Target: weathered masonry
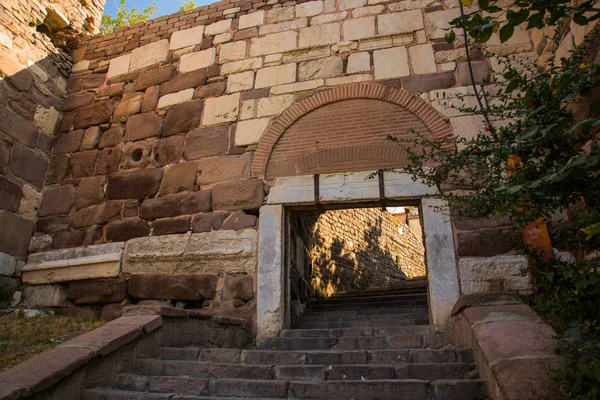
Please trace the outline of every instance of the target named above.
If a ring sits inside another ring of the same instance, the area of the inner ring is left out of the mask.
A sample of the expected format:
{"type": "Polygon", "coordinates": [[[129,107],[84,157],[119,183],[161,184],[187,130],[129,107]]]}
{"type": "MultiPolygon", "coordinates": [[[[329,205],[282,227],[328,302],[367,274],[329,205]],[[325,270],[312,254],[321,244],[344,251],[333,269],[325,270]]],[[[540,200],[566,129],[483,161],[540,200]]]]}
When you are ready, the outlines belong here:
{"type": "MultiPolygon", "coordinates": [[[[350,207],[355,203],[380,205],[380,191],[371,172],[406,165],[406,155],[386,136],[408,137],[416,132],[437,139],[472,136],[482,128],[482,120],[453,108],[460,104],[475,105],[465,50],[460,41],[450,46],[443,38],[448,21],[459,15],[458,2],[429,0],[342,0],[270,2],[228,0],[121,29],[109,35],[84,36],[69,57],[52,45],[70,46],[52,22],[62,3],[72,32],[96,33],[102,1],[70,9],[65,1],[46,5],[36,18],[18,8],[30,7],[28,1],[11,1],[2,7],[34,25],[18,32],[1,29],[0,48],[14,52],[20,65],[9,64],[13,58],[2,58],[0,149],[0,273],[14,285],[17,278],[26,285],[25,296],[30,305],[56,307],[63,312],[101,312],[107,317],[118,315],[125,304],[147,299],[180,302],[218,314],[242,316],[252,321],[258,335],[275,334],[289,323],[289,307],[285,305],[285,244],[289,206],[324,204],[350,207]],[[35,57],[23,38],[27,33],[47,47],[35,57]],[[320,174],[320,198],[315,198],[314,174],[320,174]]],[[[511,247],[493,234],[505,231],[506,221],[451,221],[428,196],[434,191],[401,174],[385,172],[385,198],[421,206],[432,318],[438,330],[447,330],[452,306],[461,294],[495,290],[529,290],[529,279],[519,273],[525,259],[507,254],[511,247]]],[[[504,45],[496,38],[471,52],[476,85],[492,85],[501,79],[497,57],[483,58],[483,49],[499,56],[538,57],[544,46],[544,35],[518,30],[504,45]]],[[[572,31],[571,41],[580,40],[581,32],[572,31]]]]}

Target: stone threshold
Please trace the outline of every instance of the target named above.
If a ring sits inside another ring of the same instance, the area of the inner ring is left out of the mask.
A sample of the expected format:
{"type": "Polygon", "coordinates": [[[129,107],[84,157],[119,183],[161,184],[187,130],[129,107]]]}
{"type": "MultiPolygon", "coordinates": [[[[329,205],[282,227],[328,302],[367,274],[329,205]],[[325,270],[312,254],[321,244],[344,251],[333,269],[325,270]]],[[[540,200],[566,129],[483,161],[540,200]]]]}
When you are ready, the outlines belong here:
{"type": "Polygon", "coordinates": [[[212,319],[215,322],[221,325],[237,325],[245,327],[251,327],[252,323],[251,319],[242,318],[223,315],[219,315],[218,313],[207,308],[199,309],[183,309],[172,307],[157,305],[135,305],[123,307],[123,316],[158,315],[167,318],[193,319],[204,320],[212,319]]]}
{"type": "Polygon", "coordinates": [[[35,356],[0,374],[0,399],[10,399],[25,398],[52,392],[65,380],[69,389],[64,389],[66,394],[71,390],[79,390],[80,388],[70,387],[69,383],[78,386],[82,383],[73,378],[77,372],[92,363],[121,349],[127,345],[158,329],[164,323],[159,315],[140,315],[138,316],[123,316],[101,327],[77,337],[51,350],[35,356]]]}

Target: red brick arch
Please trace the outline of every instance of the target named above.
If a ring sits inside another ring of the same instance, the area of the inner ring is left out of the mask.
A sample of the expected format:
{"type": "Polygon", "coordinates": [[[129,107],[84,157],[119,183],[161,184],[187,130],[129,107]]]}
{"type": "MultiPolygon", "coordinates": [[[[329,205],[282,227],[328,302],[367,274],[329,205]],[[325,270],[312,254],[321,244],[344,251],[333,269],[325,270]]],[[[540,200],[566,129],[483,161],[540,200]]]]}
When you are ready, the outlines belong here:
{"type": "MultiPolygon", "coordinates": [[[[392,88],[375,83],[364,83],[342,86],[320,92],[291,106],[278,117],[271,121],[260,140],[252,162],[251,175],[269,179],[267,168],[275,148],[287,131],[303,117],[325,106],[329,106],[335,103],[358,99],[382,101],[408,115],[414,120],[418,120],[426,131],[436,140],[452,139],[452,131],[448,120],[430,105],[421,99],[415,97],[405,90],[392,88]]],[[[357,160],[353,164],[356,168],[369,169],[369,160],[376,160],[383,157],[393,157],[397,160],[407,161],[403,153],[385,146],[381,142],[361,144],[340,141],[339,147],[325,151],[316,151],[306,154],[301,154],[278,172],[277,176],[311,173],[314,166],[318,163],[325,169],[332,158],[350,160],[357,160]]],[[[335,172],[334,168],[327,172],[335,172]]],[[[389,106],[382,104],[382,108],[389,106]]],[[[314,130],[319,130],[317,125],[314,130]]]]}

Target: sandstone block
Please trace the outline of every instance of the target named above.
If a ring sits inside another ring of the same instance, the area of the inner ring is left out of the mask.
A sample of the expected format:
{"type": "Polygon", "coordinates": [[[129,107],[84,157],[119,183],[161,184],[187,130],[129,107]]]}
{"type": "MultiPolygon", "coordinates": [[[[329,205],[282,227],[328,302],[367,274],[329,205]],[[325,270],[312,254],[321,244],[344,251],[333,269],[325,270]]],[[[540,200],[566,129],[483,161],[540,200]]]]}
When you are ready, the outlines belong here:
{"type": "Polygon", "coordinates": [[[167,60],[169,49],[169,41],[165,39],[148,44],[134,49],[131,54],[130,66],[129,70],[133,71],[153,65],[167,60]]]}
{"type": "Polygon", "coordinates": [[[161,300],[190,301],[214,298],[218,279],[218,274],[189,274],[187,275],[132,275],[127,285],[127,290],[132,297],[140,299],[157,299],[161,300]]]}
{"type": "Polygon", "coordinates": [[[469,294],[477,292],[500,291],[528,291],[532,288],[531,283],[531,278],[529,274],[522,275],[521,271],[528,268],[528,263],[526,258],[522,256],[508,255],[503,256],[487,257],[462,257],[459,261],[459,266],[461,283],[461,287],[464,294],[469,294]]]}
{"type": "Polygon", "coordinates": [[[342,21],[346,19],[348,15],[348,11],[341,11],[341,12],[330,14],[325,14],[321,15],[311,18],[310,25],[318,25],[342,21]]]}
{"type": "Polygon", "coordinates": [[[37,106],[35,114],[33,120],[34,124],[39,128],[45,133],[50,136],[54,136],[56,125],[58,121],[60,114],[53,106],[48,108],[41,106],[37,106]]]}
{"type": "Polygon", "coordinates": [[[137,220],[126,220],[124,221],[117,221],[109,224],[106,229],[106,238],[110,241],[125,241],[139,237],[149,236],[151,231],[149,223],[137,220]]]}
{"type": "Polygon", "coordinates": [[[308,18],[300,18],[289,21],[282,22],[274,24],[270,24],[261,26],[259,30],[259,36],[263,36],[290,31],[297,31],[301,28],[308,27],[308,18]]]}
{"type": "Polygon", "coordinates": [[[80,148],[83,138],[85,130],[80,129],[80,130],[73,131],[59,134],[57,138],[54,147],[53,153],[58,154],[71,153],[76,151],[80,148]]]}
{"type": "Polygon", "coordinates": [[[263,25],[265,17],[265,10],[261,10],[255,12],[240,16],[238,29],[244,29],[248,28],[263,25]]]}
{"type": "Polygon", "coordinates": [[[88,304],[95,304],[118,303],[122,301],[126,298],[126,284],[123,280],[117,279],[104,279],[102,280],[97,280],[70,282],[68,286],[68,299],[72,301],[77,305],[88,304]]]}
{"type": "Polygon", "coordinates": [[[87,151],[83,151],[76,153],[71,156],[70,161],[71,174],[73,178],[81,178],[94,175],[95,168],[95,164],[97,159],[98,151],[96,150],[91,150],[87,151]]]}
{"type": "Polygon", "coordinates": [[[210,48],[202,51],[187,54],[181,57],[179,67],[179,71],[182,73],[193,71],[201,68],[205,68],[210,66],[214,64],[216,55],[216,48],[210,48]]]}
{"type": "Polygon", "coordinates": [[[248,272],[255,272],[257,261],[257,232],[253,230],[246,230],[241,232],[225,231],[162,236],[133,239],[127,242],[124,261],[123,272],[134,274],[158,274],[167,275],[175,273],[216,273],[225,272],[229,273],[248,272]]]}
{"type": "Polygon", "coordinates": [[[412,93],[421,93],[439,89],[451,88],[455,85],[456,81],[454,74],[450,72],[440,73],[433,75],[418,77],[402,78],[402,87],[412,93]]]}
{"type": "Polygon", "coordinates": [[[270,121],[270,118],[259,118],[261,119],[256,119],[241,121],[238,123],[235,134],[235,144],[238,146],[247,146],[251,144],[257,143],[268,125],[270,121]]]}
{"type": "Polygon", "coordinates": [[[288,32],[277,33],[258,38],[251,39],[250,56],[253,57],[276,53],[280,53],[293,50],[297,48],[297,41],[298,33],[293,31],[286,31],[288,32]]]}
{"type": "Polygon", "coordinates": [[[106,322],[112,321],[122,316],[123,312],[124,305],[120,304],[108,304],[101,308],[100,318],[106,322]]]}
{"type": "MultiPolygon", "coordinates": [[[[486,84],[490,82],[490,67],[487,61],[483,60],[475,60],[471,62],[473,72],[473,76],[476,84],[481,85],[486,84]]],[[[458,66],[458,71],[457,75],[460,82],[464,85],[471,85],[472,83],[468,63],[464,62],[459,62],[457,68],[458,66]]]]}
{"type": "Polygon", "coordinates": [[[215,45],[231,41],[233,38],[232,34],[231,34],[227,32],[215,36],[213,40],[213,45],[215,45]]]}
{"type": "Polygon", "coordinates": [[[272,87],[269,92],[274,95],[289,93],[304,91],[312,90],[325,85],[324,79],[316,79],[314,80],[308,81],[289,84],[272,87]]]}
{"type": "Polygon", "coordinates": [[[187,135],[187,140],[185,148],[185,159],[190,160],[213,156],[222,155],[227,154],[229,139],[229,126],[225,125],[197,129],[187,135]]]}
{"type": "Polygon", "coordinates": [[[130,69],[131,54],[127,54],[111,59],[109,65],[107,77],[110,78],[128,73],[130,69]]]}
{"type": "Polygon", "coordinates": [[[198,163],[198,175],[197,183],[200,185],[207,185],[220,182],[243,179],[249,177],[249,172],[251,161],[251,153],[246,153],[239,156],[209,157],[211,158],[202,158],[198,163]]]}
{"type": "Polygon", "coordinates": [[[183,156],[185,137],[179,135],[157,140],[155,146],[155,164],[159,167],[163,167],[167,165],[179,162],[183,156]]]}
{"type": "Polygon", "coordinates": [[[98,146],[101,149],[108,147],[113,147],[123,142],[124,130],[122,126],[114,126],[109,129],[103,133],[98,146]]]}
{"type": "Polygon", "coordinates": [[[98,154],[96,165],[96,175],[105,175],[117,171],[119,165],[120,155],[120,151],[118,147],[113,148],[106,148],[100,151],[98,154]]]}
{"type": "Polygon", "coordinates": [[[213,125],[236,120],[239,108],[239,100],[240,96],[238,93],[230,95],[206,99],[204,113],[202,121],[203,125],[213,125]]]}
{"type": "MultiPolygon", "coordinates": [[[[360,18],[366,16],[383,14],[384,9],[385,11],[385,6],[381,5],[374,5],[376,6],[371,6],[367,7],[357,8],[352,11],[352,16],[355,18],[360,18]]],[[[391,10],[395,12],[400,10],[391,10]]]]}
{"type": "Polygon", "coordinates": [[[160,195],[177,193],[183,191],[193,191],[196,180],[197,162],[195,161],[190,161],[168,166],[165,170],[159,191],[160,195]]]}
{"type": "Polygon", "coordinates": [[[0,209],[5,210],[10,212],[14,212],[18,210],[21,200],[21,187],[2,176],[0,176],[0,209]]]}
{"type": "Polygon", "coordinates": [[[288,108],[292,106],[294,102],[294,95],[282,95],[280,96],[273,96],[259,99],[257,108],[256,112],[256,116],[260,118],[261,117],[271,116],[280,114],[288,108]]]}
{"type": "Polygon", "coordinates": [[[29,286],[25,288],[23,292],[28,305],[32,308],[39,307],[66,307],[67,303],[67,291],[65,287],[58,285],[44,285],[40,286],[29,286]]]}
{"type": "Polygon", "coordinates": [[[202,25],[195,27],[174,32],[171,37],[170,41],[169,50],[175,50],[191,46],[193,46],[202,42],[205,27],[202,25]]]}
{"type": "Polygon", "coordinates": [[[59,155],[52,158],[46,179],[46,184],[63,183],[67,176],[69,172],[69,162],[70,156],[66,154],[62,154],[64,155],[59,155]]]}
{"type": "Polygon", "coordinates": [[[208,36],[215,35],[227,32],[231,26],[232,21],[230,19],[226,19],[226,20],[219,21],[206,26],[205,32],[205,36],[208,36]]]}
{"type": "Polygon", "coordinates": [[[198,98],[215,97],[221,96],[225,93],[226,87],[226,82],[216,82],[214,83],[208,84],[197,88],[194,93],[194,99],[198,98]]]}
{"type": "Polygon", "coordinates": [[[160,136],[163,122],[161,118],[154,112],[144,113],[145,114],[134,115],[128,118],[126,126],[126,141],[135,141],[151,137],[160,136]]]}
{"type": "Polygon", "coordinates": [[[296,5],[295,10],[297,18],[314,16],[320,14],[323,10],[323,1],[310,1],[300,4],[296,5]]]}
{"type": "Polygon", "coordinates": [[[186,132],[198,127],[200,120],[202,108],[202,100],[196,100],[194,101],[187,101],[183,103],[175,105],[169,108],[165,120],[163,131],[163,136],[169,136],[180,133],[186,132]]]}
{"type": "Polygon", "coordinates": [[[450,27],[449,22],[456,18],[460,16],[460,8],[452,8],[450,9],[426,13],[424,23],[425,28],[427,35],[430,39],[443,39],[448,30],[444,30],[450,27]]]}
{"type": "Polygon", "coordinates": [[[410,71],[408,63],[408,54],[405,47],[397,47],[381,50],[377,50],[373,53],[375,73],[375,79],[385,79],[406,76],[410,76],[410,71]]]}
{"type": "Polygon", "coordinates": [[[16,144],[13,149],[10,168],[12,174],[30,183],[37,188],[41,188],[43,184],[48,164],[45,157],[37,152],[19,144],[16,144]]]}
{"type": "Polygon", "coordinates": [[[206,73],[204,69],[199,69],[190,72],[181,74],[170,80],[160,85],[160,95],[166,95],[172,93],[179,92],[185,89],[194,88],[206,84],[206,73]]]}
{"type": "Polygon", "coordinates": [[[254,85],[254,72],[250,71],[244,72],[230,75],[227,80],[227,92],[230,93],[238,92],[253,89],[254,85]]]}
{"type": "Polygon", "coordinates": [[[95,126],[89,128],[85,130],[82,143],[81,144],[81,150],[90,150],[95,149],[98,145],[100,141],[101,137],[103,133],[101,128],[95,126]]]}
{"type": "Polygon", "coordinates": [[[253,281],[252,277],[248,275],[238,275],[236,276],[228,276],[226,279],[224,289],[224,297],[227,299],[241,299],[245,301],[251,300],[254,298],[253,281]]]}
{"type": "Polygon", "coordinates": [[[369,17],[357,18],[343,22],[344,40],[349,41],[356,40],[365,38],[375,36],[375,16],[367,16],[369,17]]]}
{"type": "Polygon", "coordinates": [[[257,210],[262,206],[264,199],[264,191],[262,181],[257,179],[243,180],[218,184],[213,187],[212,194],[212,208],[215,210],[225,210],[229,211],[242,210],[252,211],[257,210]]]}
{"type": "MultiPolygon", "coordinates": [[[[35,188],[30,185],[24,184],[22,188],[22,196],[20,204],[18,210],[19,214],[26,219],[33,221],[37,218],[37,212],[39,208],[41,201],[42,193],[35,188]]],[[[4,195],[3,194],[0,188],[0,196],[4,195]]]]}
{"type": "Polygon", "coordinates": [[[152,223],[153,233],[155,235],[167,235],[180,233],[184,233],[189,231],[191,227],[191,216],[184,216],[182,217],[172,218],[168,218],[156,220],[152,223]]]}
{"type": "Polygon", "coordinates": [[[224,221],[230,213],[227,212],[216,212],[212,213],[206,213],[195,215],[192,224],[192,228],[194,233],[201,232],[210,232],[211,229],[216,231],[220,229],[224,221]]]}
{"type": "Polygon", "coordinates": [[[475,256],[488,257],[503,254],[509,252],[520,239],[522,235],[511,232],[506,229],[493,229],[489,230],[476,232],[461,232],[457,234],[457,240],[458,244],[457,253],[461,256],[475,256]]]}
{"type": "Polygon", "coordinates": [[[270,23],[285,21],[294,19],[294,15],[295,7],[291,6],[285,6],[287,7],[282,7],[270,9],[267,13],[267,22],[270,23]]]}
{"type": "Polygon", "coordinates": [[[412,68],[415,74],[424,74],[433,73],[437,72],[437,69],[434,56],[433,47],[431,44],[423,44],[409,47],[409,51],[412,68]]]}
{"type": "Polygon", "coordinates": [[[421,10],[412,10],[403,12],[378,15],[377,18],[378,29],[379,35],[390,35],[414,32],[424,28],[423,14],[421,10]]]}
{"type": "Polygon", "coordinates": [[[105,203],[84,208],[77,211],[73,218],[73,226],[77,228],[86,227],[98,224],[103,224],[114,217],[119,215],[121,209],[121,205],[117,203],[105,203]]]}
{"type": "Polygon", "coordinates": [[[347,69],[346,73],[351,74],[361,72],[367,72],[371,71],[370,56],[368,52],[361,52],[357,53],[354,53],[349,56],[348,61],[347,69]]]}
{"type": "Polygon", "coordinates": [[[255,87],[257,88],[261,88],[285,84],[288,83],[295,82],[296,78],[296,63],[290,63],[277,66],[264,68],[257,71],[255,87]]]}
{"type": "Polygon", "coordinates": [[[137,92],[132,93],[124,93],[122,100],[118,104],[115,109],[114,113],[114,117],[117,118],[126,117],[130,115],[136,114],[140,111],[143,100],[144,94],[137,92]]]}
{"type": "Polygon", "coordinates": [[[168,66],[164,66],[141,72],[135,80],[133,87],[134,91],[141,91],[153,86],[159,85],[170,80],[172,73],[173,69],[171,65],[166,65],[168,66]]]}
{"type": "Polygon", "coordinates": [[[343,60],[339,57],[334,56],[311,61],[307,61],[300,63],[298,70],[298,80],[303,81],[320,78],[327,78],[341,75],[343,72],[343,60]]]}
{"type": "Polygon", "coordinates": [[[118,199],[135,199],[142,200],[147,197],[153,197],[158,191],[163,174],[163,169],[147,169],[131,172],[120,172],[109,175],[107,187],[107,197],[109,200],[118,199]]]}
{"type": "Polygon", "coordinates": [[[16,267],[16,259],[13,257],[5,253],[0,253],[0,275],[5,276],[11,276],[14,274],[16,267]]]}
{"type": "Polygon", "coordinates": [[[160,86],[153,86],[146,89],[143,99],[141,108],[141,112],[144,113],[152,111],[156,109],[158,104],[159,97],[160,91],[160,86]]]}
{"type": "Polygon", "coordinates": [[[76,210],[99,203],[103,200],[104,194],[104,184],[103,179],[100,175],[96,177],[84,178],[79,183],[77,190],[77,195],[75,201],[76,210]]]}
{"type": "Polygon", "coordinates": [[[92,104],[96,96],[94,91],[88,91],[87,92],[77,93],[66,96],[63,103],[63,112],[67,112],[92,104]]]}
{"type": "MultiPolygon", "coordinates": [[[[259,68],[262,68],[263,64],[262,58],[258,57],[223,64],[221,67],[221,75],[227,75],[237,73],[250,70],[255,70],[259,68]]],[[[221,50],[220,60],[222,60],[222,54],[223,50],[221,50]]]]}
{"type": "Polygon", "coordinates": [[[242,211],[235,211],[224,221],[221,227],[222,230],[240,230],[250,228],[254,229],[258,220],[256,216],[247,214],[242,211]]]}
{"type": "Polygon", "coordinates": [[[74,128],[79,129],[86,128],[93,125],[98,125],[109,122],[115,108],[115,103],[111,100],[104,100],[104,101],[86,106],[80,109],[76,114],[74,120],[74,128]]]}
{"type": "Polygon", "coordinates": [[[107,244],[37,253],[30,255],[27,265],[23,269],[23,282],[29,284],[43,284],[101,278],[115,277],[119,275],[121,256],[123,252],[124,243],[107,244]]]}
{"type": "Polygon", "coordinates": [[[38,214],[39,217],[43,217],[51,215],[68,214],[74,204],[75,198],[75,188],[71,185],[59,185],[47,187],[44,191],[38,214]]]}
{"type": "Polygon", "coordinates": [[[225,63],[229,61],[239,60],[243,59],[246,55],[246,41],[238,41],[221,45],[219,56],[219,63],[225,63]]]}
{"type": "Polygon", "coordinates": [[[351,9],[356,8],[363,7],[367,4],[366,0],[340,0],[339,3],[339,7],[340,11],[348,10],[351,9]]]}
{"type": "Polygon", "coordinates": [[[310,47],[314,47],[338,43],[341,41],[340,30],[340,24],[327,24],[323,25],[313,26],[300,29],[299,34],[299,48],[310,47]]]}
{"type": "Polygon", "coordinates": [[[191,89],[187,89],[174,93],[173,93],[160,97],[158,103],[157,108],[159,109],[168,107],[172,105],[182,103],[192,99],[194,93],[194,89],[190,88],[191,89]]]}
{"type": "Polygon", "coordinates": [[[210,211],[211,205],[211,193],[206,191],[199,191],[197,192],[183,193],[144,200],[140,209],[140,218],[147,220],[152,220],[160,218],[165,218],[210,211]]]}

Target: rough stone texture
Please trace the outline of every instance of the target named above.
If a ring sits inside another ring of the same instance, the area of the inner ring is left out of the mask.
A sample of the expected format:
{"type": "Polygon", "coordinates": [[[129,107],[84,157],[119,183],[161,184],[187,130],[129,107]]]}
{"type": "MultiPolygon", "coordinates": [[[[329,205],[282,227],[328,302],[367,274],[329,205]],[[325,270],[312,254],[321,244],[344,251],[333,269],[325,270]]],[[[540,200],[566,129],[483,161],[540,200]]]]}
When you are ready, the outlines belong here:
{"type": "Polygon", "coordinates": [[[33,222],[24,219],[14,214],[4,211],[0,211],[0,226],[3,226],[0,230],[0,252],[15,256],[25,256],[28,250],[30,238],[32,234],[34,226],[33,222]]]}
{"type": "Polygon", "coordinates": [[[213,47],[209,49],[184,55],[180,60],[179,71],[182,73],[184,73],[211,66],[215,61],[216,51],[213,47]]]}
{"type": "Polygon", "coordinates": [[[134,71],[158,63],[167,59],[169,48],[169,40],[161,40],[137,48],[132,51],[129,69],[130,71],[134,71]]]}
{"type": "Polygon", "coordinates": [[[77,129],[87,128],[90,126],[97,125],[108,122],[115,109],[116,105],[114,101],[110,100],[106,100],[82,108],[78,110],[74,120],[74,128],[77,129]]]}
{"type": "Polygon", "coordinates": [[[10,181],[2,176],[0,176],[0,209],[12,212],[18,211],[21,200],[21,188],[16,184],[10,181]]]}
{"type": "Polygon", "coordinates": [[[191,301],[214,298],[217,285],[218,275],[214,274],[201,274],[199,275],[132,275],[127,285],[128,292],[132,297],[140,299],[153,299],[191,301]]]}
{"type": "Polygon", "coordinates": [[[156,220],[152,223],[152,226],[154,235],[167,235],[179,233],[183,233],[188,232],[191,228],[191,218],[188,216],[181,217],[173,218],[168,218],[156,220]]]}
{"type": "Polygon", "coordinates": [[[122,205],[115,203],[105,202],[98,205],[91,206],[77,211],[73,219],[72,225],[77,228],[90,226],[98,224],[103,224],[119,214],[122,205]]]}
{"type": "Polygon", "coordinates": [[[142,200],[148,197],[152,197],[157,194],[163,174],[163,169],[147,169],[133,172],[120,172],[109,175],[106,192],[108,200],[119,199],[135,199],[142,200]]]}
{"type": "MultiPolygon", "coordinates": [[[[472,67],[473,71],[473,76],[475,80],[475,84],[483,85],[490,82],[490,67],[487,61],[483,60],[476,60],[471,62],[472,67]]],[[[457,64],[457,76],[459,81],[464,85],[471,85],[472,81],[468,64],[469,63],[463,62],[457,64]]]]}
{"type": "Polygon", "coordinates": [[[456,80],[454,74],[449,72],[444,73],[440,73],[432,75],[417,77],[402,78],[402,87],[406,90],[412,93],[419,93],[428,92],[433,90],[449,88],[456,84],[456,80]]]}
{"type": "Polygon", "coordinates": [[[127,242],[123,267],[123,273],[140,274],[165,274],[169,275],[175,273],[216,273],[225,272],[229,273],[248,272],[255,272],[257,264],[257,232],[253,230],[245,230],[241,232],[227,231],[162,236],[133,239],[127,242]]]}
{"type": "Polygon", "coordinates": [[[240,156],[212,157],[201,159],[198,163],[198,175],[197,183],[201,185],[206,185],[220,182],[243,179],[248,177],[251,163],[251,153],[246,153],[240,156]]]}
{"type": "Polygon", "coordinates": [[[300,63],[298,69],[298,79],[302,81],[320,78],[327,78],[340,75],[343,71],[343,60],[338,57],[330,57],[312,61],[308,61],[300,63]]]}
{"type": "Polygon", "coordinates": [[[173,105],[185,102],[192,99],[194,93],[194,89],[187,89],[174,93],[168,94],[160,97],[156,108],[160,109],[165,108],[173,105]]]}
{"type": "Polygon", "coordinates": [[[185,151],[185,159],[190,160],[219,155],[223,155],[227,153],[228,147],[229,126],[226,125],[216,126],[216,127],[196,129],[188,135],[185,151]]]}
{"type": "Polygon", "coordinates": [[[461,290],[463,294],[469,294],[477,292],[499,291],[518,292],[529,292],[532,288],[531,278],[529,274],[523,274],[523,271],[527,269],[528,265],[527,259],[523,256],[509,255],[504,256],[499,256],[482,258],[468,257],[462,257],[459,261],[459,269],[461,280],[461,290]]]}
{"type": "Polygon", "coordinates": [[[168,138],[157,140],[155,144],[155,164],[159,167],[161,167],[178,162],[182,157],[184,149],[185,136],[173,136],[168,138]]]}
{"type": "Polygon", "coordinates": [[[310,47],[314,47],[332,44],[340,42],[340,24],[326,24],[324,25],[314,26],[300,29],[299,34],[299,48],[310,47]]]}
{"type": "Polygon", "coordinates": [[[85,130],[84,135],[81,146],[81,150],[90,150],[95,149],[98,145],[100,140],[103,133],[101,128],[95,126],[89,128],[85,130]]]}
{"type": "Polygon", "coordinates": [[[122,126],[114,126],[107,130],[103,133],[98,146],[101,149],[108,147],[113,147],[123,142],[124,130],[122,126]]]}
{"type": "Polygon", "coordinates": [[[374,60],[375,74],[375,79],[387,79],[411,75],[408,63],[408,54],[405,47],[397,47],[395,48],[374,51],[373,56],[374,60]]]}
{"type": "Polygon", "coordinates": [[[235,133],[235,144],[238,146],[246,146],[257,143],[270,122],[270,118],[259,118],[250,120],[240,121],[237,125],[235,133]]]}
{"type": "Polygon", "coordinates": [[[13,257],[5,253],[0,253],[0,275],[5,276],[11,276],[14,274],[16,267],[16,259],[13,257]]]}
{"type": "Polygon", "coordinates": [[[236,120],[239,107],[239,101],[240,95],[237,93],[232,95],[217,97],[219,98],[210,98],[205,100],[203,117],[202,121],[204,125],[213,125],[225,122],[236,120]]]}
{"type": "Polygon", "coordinates": [[[284,64],[284,65],[260,69],[257,73],[255,85],[256,89],[261,88],[279,85],[294,82],[296,79],[296,64],[284,64]]]}
{"type": "Polygon", "coordinates": [[[29,286],[24,289],[24,296],[27,303],[31,308],[40,307],[65,307],[67,303],[67,291],[65,287],[58,285],[44,285],[40,286],[29,286]]]}
{"type": "Polygon", "coordinates": [[[367,52],[361,52],[357,53],[354,53],[349,56],[348,60],[347,73],[351,74],[354,73],[370,71],[371,69],[370,58],[370,54],[367,52]]]}
{"type": "Polygon", "coordinates": [[[257,220],[258,220],[256,216],[247,214],[242,211],[236,211],[229,216],[223,223],[221,227],[222,230],[240,230],[250,228],[255,228],[257,220]]]}
{"type": "Polygon", "coordinates": [[[163,83],[168,81],[171,77],[173,68],[169,65],[141,72],[137,78],[134,82],[134,87],[133,87],[135,91],[141,91],[146,89],[152,86],[159,85],[163,83]]]}
{"type": "Polygon", "coordinates": [[[201,25],[193,28],[181,30],[173,33],[170,40],[170,44],[169,48],[172,50],[193,46],[202,42],[205,27],[201,25]]]}
{"type": "Polygon", "coordinates": [[[159,192],[161,195],[177,193],[183,191],[193,191],[196,180],[196,172],[198,163],[194,161],[185,162],[167,167],[162,180],[159,192]]]}
{"type": "Polygon", "coordinates": [[[198,127],[200,120],[202,108],[202,100],[196,100],[194,101],[187,101],[183,103],[175,105],[169,108],[164,122],[163,135],[165,137],[180,133],[186,132],[198,127]]]}
{"type": "Polygon", "coordinates": [[[180,215],[191,214],[210,211],[211,205],[211,193],[206,191],[200,191],[198,192],[184,193],[161,197],[148,199],[143,202],[140,211],[140,218],[147,220],[153,220],[159,218],[175,217],[180,215]]]}
{"type": "Polygon", "coordinates": [[[264,194],[263,183],[261,180],[251,179],[253,180],[238,181],[216,184],[212,191],[212,206],[213,210],[257,210],[262,206],[264,199],[264,194]]]}
{"type": "Polygon", "coordinates": [[[253,280],[251,276],[245,275],[240,275],[236,276],[231,276],[226,279],[224,289],[224,297],[232,299],[240,299],[246,301],[252,300],[254,297],[253,284],[253,280]]]}
{"type": "Polygon", "coordinates": [[[104,195],[104,182],[101,176],[95,177],[85,178],[80,181],[77,190],[77,195],[75,201],[75,205],[78,210],[85,207],[100,203],[103,199],[104,195]]]}
{"type": "Polygon", "coordinates": [[[120,118],[135,114],[139,112],[141,108],[142,102],[144,97],[143,93],[136,92],[134,93],[125,93],[121,101],[117,105],[115,109],[113,114],[115,118],[120,118]]]}
{"type": "Polygon", "coordinates": [[[149,137],[160,136],[163,122],[154,111],[145,114],[133,115],[127,120],[126,137],[126,141],[135,141],[149,137]]]}
{"type": "Polygon", "coordinates": [[[68,286],[68,299],[72,301],[77,305],[92,304],[97,304],[118,303],[122,301],[126,298],[126,284],[124,280],[120,279],[107,279],[105,280],[97,280],[70,282],[68,286]]]}

